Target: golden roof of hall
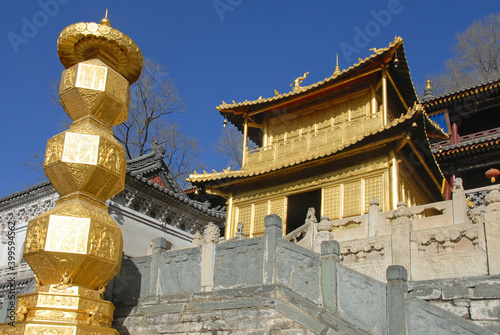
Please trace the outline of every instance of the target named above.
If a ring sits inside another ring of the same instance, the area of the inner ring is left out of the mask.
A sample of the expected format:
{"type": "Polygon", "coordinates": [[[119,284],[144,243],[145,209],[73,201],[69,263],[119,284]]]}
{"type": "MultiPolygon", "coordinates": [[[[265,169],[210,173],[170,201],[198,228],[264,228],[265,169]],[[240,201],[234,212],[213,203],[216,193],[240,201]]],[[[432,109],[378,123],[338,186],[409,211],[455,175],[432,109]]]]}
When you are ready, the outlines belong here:
{"type": "MultiPolygon", "coordinates": [[[[334,94],[340,95],[351,93],[343,88],[347,85],[361,83],[366,78],[385,69],[392,86],[396,87],[401,100],[407,108],[413,105],[418,99],[410,74],[409,67],[406,59],[402,37],[396,36],[387,47],[378,49],[374,48],[370,49],[373,53],[364,59],[359,59],[359,62],[342,71],[332,71],[332,75],[319,82],[308,86],[300,87],[300,83],[307,74],[294,80],[291,86],[295,83],[299,82],[290,92],[276,95],[272,97],[240,102],[229,104],[224,102],[216,108],[225,119],[236,127],[240,132],[244,132],[245,117],[250,124],[262,125],[266,114],[285,116],[301,105],[320,100],[334,94]]],[[[260,147],[262,143],[262,133],[259,128],[250,126],[248,130],[248,138],[260,147]]]]}
{"type": "MultiPolygon", "coordinates": [[[[224,102],[215,108],[221,112],[221,113],[240,108],[241,107],[263,105],[277,102],[305,94],[306,93],[311,92],[350,76],[355,72],[365,69],[377,61],[386,58],[390,58],[399,48],[403,46],[403,40],[400,36],[395,36],[394,40],[385,48],[378,49],[374,48],[370,49],[374,53],[364,59],[358,59],[359,61],[348,68],[341,71],[340,73],[336,74],[335,73],[321,81],[310,85],[304,86],[286,93],[278,94],[268,98],[261,98],[254,100],[247,100],[238,103],[234,102],[230,104],[224,102]]],[[[400,56],[399,52],[397,56],[399,62],[399,66],[403,71],[408,70],[408,67],[403,49],[400,56]]],[[[416,96],[413,84],[411,84],[412,91],[416,96]]]]}

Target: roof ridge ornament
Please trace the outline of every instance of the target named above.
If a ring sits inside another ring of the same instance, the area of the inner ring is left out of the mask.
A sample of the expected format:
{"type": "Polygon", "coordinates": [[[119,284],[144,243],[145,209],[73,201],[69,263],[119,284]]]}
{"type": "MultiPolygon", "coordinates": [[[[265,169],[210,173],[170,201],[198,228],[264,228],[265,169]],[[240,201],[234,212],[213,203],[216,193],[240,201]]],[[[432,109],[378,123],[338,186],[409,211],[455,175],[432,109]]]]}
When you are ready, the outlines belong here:
{"type": "Polygon", "coordinates": [[[423,99],[425,100],[429,100],[433,98],[434,98],[433,89],[431,84],[431,80],[429,78],[426,82],[426,86],[424,91],[424,95],[423,99]]]}
{"type": "Polygon", "coordinates": [[[151,143],[151,148],[154,153],[155,153],[155,157],[153,157],[157,160],[162,160],[165,156],[166,150],[163,146],[159,144],[157,140],[153,140],[151,143]]]}
{"type": "Polygon", "coordinates": [[[338,76],[341,72],[339,66],[338,55],[338,51],[336,54],[336,65],[333,75],[338,76]]]}
{"type": "Polygon", "coordinates": [[[309,73],[309,71],[305,73],[303,74],[305,75],[297,77],[290,85],[292,88],[293,86],[293,92],[297,92],[301,90],[302,87],[300,85],[306,78],[309,73]]]}
{"type": "Polygon", "coordinates": [[[386,49],[384,48],[378,48],[372,47],[374,48],[370,48],[369,51],[373,51],[376,54],[378,54],[384,51],[386,49]]]}

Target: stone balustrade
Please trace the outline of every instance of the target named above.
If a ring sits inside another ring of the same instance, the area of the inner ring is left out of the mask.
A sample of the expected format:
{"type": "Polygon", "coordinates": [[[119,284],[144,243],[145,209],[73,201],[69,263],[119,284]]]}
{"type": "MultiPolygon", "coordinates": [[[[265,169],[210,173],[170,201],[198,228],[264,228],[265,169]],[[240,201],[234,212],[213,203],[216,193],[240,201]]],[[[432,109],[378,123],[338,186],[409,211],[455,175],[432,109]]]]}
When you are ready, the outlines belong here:
{"type": "Polygon", "coordinates": [[[340,243],[342,264],[381,281],[385,278],[385,269],[391,265],[403,265],[408,271],[409,280],[428,280],[455,277],[492,275],[500,274],[500,263],[494,252],[500,253],[500,235],[496,226],[498,212],[496,208],[500,202],[500,192],[496,189],[488,188],[489,193],[482,206],[468,207],[473,204],[466,198],[468,193],[463,190],[459,180],[453,192],[452,200],[411,207],[407,207],[402,201],[397,210],[380,212],[377,199],[372,200],[368,214],[336,220],[329,220],[324,216],[321,221],[322,225],[327,227],[329,234],[320,236],[318,227],[321,223],[307,222],[283,238],[309,249],[317,251],[321,242],[327,240],[335,240],[340,243]]]}

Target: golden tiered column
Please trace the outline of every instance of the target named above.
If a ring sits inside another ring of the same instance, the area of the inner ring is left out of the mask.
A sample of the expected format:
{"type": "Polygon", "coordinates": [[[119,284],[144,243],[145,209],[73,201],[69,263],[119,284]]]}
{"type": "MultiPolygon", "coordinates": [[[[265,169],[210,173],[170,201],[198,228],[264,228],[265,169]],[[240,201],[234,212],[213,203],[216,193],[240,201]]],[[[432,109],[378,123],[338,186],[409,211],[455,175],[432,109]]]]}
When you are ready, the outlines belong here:
{"type": "Polygon", "coordinates": [[[79,23],[71,25],[62,31],[57,42],[59,58],[66,69],[62,74],[59,94],[63,108],[73,122],[68,130],[48,140],[44,166],[45,172],[61,197],[54,208],[30,221],[28,226],[24,253],[24,257],[36,274],[38,283],[34,293],[18,296],[15,326],[6,331],[23,334],[118,334],[111,326],[114,307],[111,302],[103,300],[103,292],[109,280],[119,273],[122,255],[123,241],[120,229],[108,214],[105,201],[124,188],[126,165],[125,151],[113,137],[111,127],[127,120],[129,101],[129,86],[139,78],[142,67],[142,55],[140,50],[130,38],[112,27],[106,17],[99,23],[79,23]]]}

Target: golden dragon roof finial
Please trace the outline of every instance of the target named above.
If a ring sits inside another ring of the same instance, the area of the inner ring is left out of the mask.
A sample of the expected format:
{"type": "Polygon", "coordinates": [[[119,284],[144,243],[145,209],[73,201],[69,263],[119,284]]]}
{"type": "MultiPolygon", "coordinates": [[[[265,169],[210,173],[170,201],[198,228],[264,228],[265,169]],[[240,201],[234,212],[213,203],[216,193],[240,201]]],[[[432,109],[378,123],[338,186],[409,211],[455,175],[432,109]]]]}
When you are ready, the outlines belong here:
{"type": "Polygon", "coordinates": [[[305,78],[306,80],[306,78],[309,73],[309,71],[305,73],[304,74],[304,75],[299,77],[294,80],[290,86],[293,87],[293,91],[295,92],[299,90],[300,90],[301,86],[300,85],[305,78]]]}

